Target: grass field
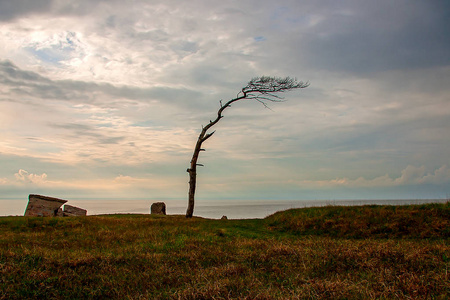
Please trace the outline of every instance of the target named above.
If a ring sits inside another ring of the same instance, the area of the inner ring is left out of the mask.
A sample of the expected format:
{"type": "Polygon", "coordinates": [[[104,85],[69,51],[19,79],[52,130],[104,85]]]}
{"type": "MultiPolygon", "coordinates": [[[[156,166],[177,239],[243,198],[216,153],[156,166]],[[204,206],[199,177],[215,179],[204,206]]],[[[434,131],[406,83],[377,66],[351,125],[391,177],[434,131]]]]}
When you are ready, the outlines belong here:
{"type": "Polygon", "coordinates": [[[329,207],[296,209],[277,213],[264,219],[244,220],[212,220],[199,218],[187,219],[181,216],[115,215],[60,218],[0,217],[0,299],[318,299],[447,299],[450,294],[449,272],[450,262],[450,202],[443,204],[396,206],[329,207]]]}

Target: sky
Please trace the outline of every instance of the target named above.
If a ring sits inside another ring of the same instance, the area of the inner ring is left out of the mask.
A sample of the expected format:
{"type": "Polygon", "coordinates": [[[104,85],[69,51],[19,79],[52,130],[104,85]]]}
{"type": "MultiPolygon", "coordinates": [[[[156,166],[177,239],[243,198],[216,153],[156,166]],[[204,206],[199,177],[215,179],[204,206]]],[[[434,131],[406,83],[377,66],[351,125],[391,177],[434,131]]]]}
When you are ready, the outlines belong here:
{"type": "Polygon", "coordinates": [[[176,0],[155,1],[111,0],[0,0],[0,199],[24,199],[32,193],[68,199],[187,199],[189,162],[201,127],[216,116],[220,100],[231,100],[251,78],[258,76],[292,76],[311,85],[307,88],[283,94],[285,102],[269,104],[269,110],[255,100],[240,101],[225,110],[223,119],[215,126],[216,132],[205,144],[199,160],[197,201],[249,200],[384,199],[450,198],[450,5],[449,1],[389,0],[256,1],[176,0]]]}

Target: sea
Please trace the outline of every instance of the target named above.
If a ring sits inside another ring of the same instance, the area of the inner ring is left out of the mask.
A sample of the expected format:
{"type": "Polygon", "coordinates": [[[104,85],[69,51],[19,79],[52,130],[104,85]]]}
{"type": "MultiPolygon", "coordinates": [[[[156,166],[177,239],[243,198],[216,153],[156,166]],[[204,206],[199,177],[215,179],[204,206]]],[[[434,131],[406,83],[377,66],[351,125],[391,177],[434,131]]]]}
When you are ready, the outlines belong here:
{"type": "MultiPolygon", "coordinates": [[[[385,205],[403,205],[433,203],[446,203],[449,199],[424,199],[380,200],[234,200],[206,201],[201,199],[196,201],[194,212],[194,216],[212,219],[218,219],[225,215],[229,219],[247,219],[264,218],[276,212],[294,208],[299,208],[325,206],[331,205],[338,206],[385,205]]],[[[166,213],[170,215],[184,215],[187,207],[187,200],[102,200],[98,199],[86,200],[70,200],[66,203],[71,205],[86,209],[89,215],[120,214],[149,214],[150,210],[151,204],[155,202],[166,202],[166,213]]],[[[23,216],[29,199],[0,199],[0,216],[23,216]]]]}

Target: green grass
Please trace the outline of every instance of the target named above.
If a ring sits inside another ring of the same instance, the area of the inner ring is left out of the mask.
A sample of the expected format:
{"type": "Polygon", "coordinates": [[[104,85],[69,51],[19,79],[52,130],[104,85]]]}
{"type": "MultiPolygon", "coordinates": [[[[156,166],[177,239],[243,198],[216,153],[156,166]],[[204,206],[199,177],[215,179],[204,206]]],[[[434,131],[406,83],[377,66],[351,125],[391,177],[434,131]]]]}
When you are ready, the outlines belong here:
{"type": "Polygon", "coordinates": [[[187,219],[181,216],[117,215],[59,218],[0,217],[0,299],[400,299],[446,299],[450,293],[449,275],[450,257],[449,235],[450,219],[450,203],[409,206],[391,206],[331,207],[296,209],[277,213],[265,219],[243,220],[211,220],[199,218],[187,219]]]}
{"type": "Polygon", "coordinates": [[[443,204],[408,205],[402,206],[379,206],[375,205],[347,207],[341,206],[327,206],[319,209],[315,208],[295,209],[276,213],[268,218],[269,226],[274,230],[290,232],[299,235],[315,235],[346,238],[415,238],[438,239],[450,237],[450,202],[443,204]]]}

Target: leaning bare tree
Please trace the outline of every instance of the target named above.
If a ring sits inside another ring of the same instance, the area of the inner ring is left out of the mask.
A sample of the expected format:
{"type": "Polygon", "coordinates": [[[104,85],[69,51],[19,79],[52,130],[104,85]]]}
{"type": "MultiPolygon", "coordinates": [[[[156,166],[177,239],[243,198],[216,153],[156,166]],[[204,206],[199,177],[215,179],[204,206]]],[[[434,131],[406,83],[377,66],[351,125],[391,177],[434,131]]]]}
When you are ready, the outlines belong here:
{"type": "Polygon", "coordinates": [[[280,102],[284,99],[277,94],[295,89],[304,88],[310,84],[299,81],[294,78],[287,77],[283,78],[263,76],[251,79],[246,86],[242,88],[240,92],[235,97],[224,104],[220,100],[220,107],[217,113],[216,119],[209,122],[206,126],[202,126],[202,130],[198,138],[190,164],[190,168],[186,170],[189,174],[190,179],[189,183],[188,206],[186,214],[187,219],[193,216],[195,194],[196,186],[197,166],[203,166],[197,163],[200,151],[206,151],[202,148],[202,144],[213,135],[215,131],[208,133],[208,132],[214,125],[218,123],[223,116],[222,114],[225,109],[231,106],[231,104],[240,100],[255,100],[261,103],[264,107],[268,108],[267,102],[280,102]]]}

